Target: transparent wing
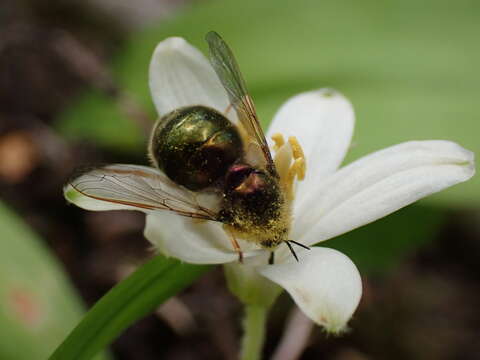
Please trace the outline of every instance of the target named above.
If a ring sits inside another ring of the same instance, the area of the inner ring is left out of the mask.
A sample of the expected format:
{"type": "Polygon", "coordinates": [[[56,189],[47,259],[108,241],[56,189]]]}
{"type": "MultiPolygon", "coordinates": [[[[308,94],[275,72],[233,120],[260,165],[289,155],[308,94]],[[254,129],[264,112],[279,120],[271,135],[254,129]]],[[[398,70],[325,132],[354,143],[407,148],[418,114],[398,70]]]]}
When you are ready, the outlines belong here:
{"type": "Polygon", "coordinates": [[[278,176],[262,129],[259,122],[253,102],[247,91],[246,86],[237,63],[231,50],[222,38],[215,32],[211,31],[206,36],[210,51],[210,60],[214,69],[221,81],[228,94],[232,105],[236,111],[239,120],[249,137],[250,144],[246,144],[252,149],[258,149],[265,161],[266,169],[273,175],[278,176]]]}
{"type": "Polygon", "coordinates": [[[92,170],[78,177],[70,182],[70,186],[82,195],[90,198],[124,206],[129,206],[143,210],[168,210],[187,217],[209,220],[218,221],[217,212],[200,205],[195,194],[172,183],[164,174],[153,168],[133,165],[115,164],[92,170]]]}

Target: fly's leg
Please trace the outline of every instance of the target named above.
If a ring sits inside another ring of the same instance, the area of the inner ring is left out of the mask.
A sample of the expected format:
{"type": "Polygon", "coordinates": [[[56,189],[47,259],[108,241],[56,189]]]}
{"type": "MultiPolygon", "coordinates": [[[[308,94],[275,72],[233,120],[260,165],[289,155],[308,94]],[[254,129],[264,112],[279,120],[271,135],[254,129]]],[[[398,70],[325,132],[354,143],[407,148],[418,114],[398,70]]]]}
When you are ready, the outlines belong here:
{"type": "Polygon", "coordinates": [[[274,260],[275,256],[273,255],[275,255],[274,251],[271,251],[268,262],[269,265],[273,265],[274,264],[274,260]]]}
{"type": "Polygon", "coordinates": [[[240,263],[243,263],[243,253],[241,250],[240,246],[235,237],[232,231],[231,231],[227,229],[227,232],[229,235],[230,240],[233,248],[238,254],[238,258],[240,263]]]}

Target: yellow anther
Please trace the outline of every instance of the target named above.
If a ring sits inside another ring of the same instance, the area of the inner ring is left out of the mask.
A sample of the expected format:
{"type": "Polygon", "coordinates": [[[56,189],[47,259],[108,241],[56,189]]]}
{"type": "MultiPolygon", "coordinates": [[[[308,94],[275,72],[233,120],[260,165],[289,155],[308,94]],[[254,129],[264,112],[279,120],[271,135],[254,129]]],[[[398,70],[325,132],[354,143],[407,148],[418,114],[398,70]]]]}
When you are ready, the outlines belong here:
{"type": "Polygon", "coordinates": [[[297,137],[291,136],[288,138],[288,142],[290,143],[292,150],[294,159],[298,159],[302,158],[305,159],[305,158],[302,147],[301,146],[296,138],[297,137]]]}
{"type": "Polygon", "coordinates": [[[292,166],[292,168],[295,168],[296,175],[298,180],[300,181],[304,180],[306,172],[306,165],[305,158],[297,158],[292,166]]]}
{"type": "Polygon", "coordinates": [[[297,179],[301,181],[305,178],[306,168],[306,159],[303,150],[296,137],[292,136],[288,138],[288,140],[292,150],[293,156],[295,160],[295,163],[291,166],[296,168],[297,179]]]}
{"type": "Polygon", "coordinates": [[[284,186],[286,193],[286,195],[289,200],[293,200],[294,196],[294,184],[296,179],[300,181],[304,179],[305,175],[305,158],[300,158],[296,159],[290,167],[284,182],[284,186]]]}
{"type": "Polygon", "coordinates": [[[300,181],[305,178],[306,168],[306,159],[303,150],[296,137],[292,136],[288,138],[288,147],[283,136],[281,133],[276,133],[271,137],[275,144],[273,148],[276,153],[275,156],[275,163],[281,179],[281,186],[283,187],[286,196],[289,201],[292,201],[294,197],[294,185],[296,179],[300,181]]]}
{"type": "Polygon", "coordinates": [[[272,135],[271,138],[274,142],[274,150],[277,151],[285,144],[285,140],[282,134],[278,133],[276,133],[272,135]]]}

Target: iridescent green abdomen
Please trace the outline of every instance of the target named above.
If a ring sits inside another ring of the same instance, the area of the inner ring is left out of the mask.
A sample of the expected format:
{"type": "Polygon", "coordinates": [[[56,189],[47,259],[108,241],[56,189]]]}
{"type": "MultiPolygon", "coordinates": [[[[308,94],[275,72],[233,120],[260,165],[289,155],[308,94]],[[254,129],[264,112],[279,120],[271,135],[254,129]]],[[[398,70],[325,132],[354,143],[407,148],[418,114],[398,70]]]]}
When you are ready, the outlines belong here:
{"type": "Polygon", "coordinates": [[[158,166],[172,181],[194,191],[203,189],[210,186],[225,175],[228,168],[243,155],[242,140],[237,130],[227,118],[215,110],[204,106],[191,106],[175,110],[161,118],[153,130],[150,148],[151,156],[158,166]]]}

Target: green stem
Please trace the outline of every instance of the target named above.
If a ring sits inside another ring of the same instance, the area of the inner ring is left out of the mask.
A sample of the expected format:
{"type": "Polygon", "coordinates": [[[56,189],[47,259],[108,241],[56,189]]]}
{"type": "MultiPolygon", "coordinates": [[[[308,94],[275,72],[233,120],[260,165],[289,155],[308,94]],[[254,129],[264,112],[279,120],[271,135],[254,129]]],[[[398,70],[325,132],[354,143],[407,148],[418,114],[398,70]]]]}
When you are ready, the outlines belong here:
{"type": "Polygon", "coordinates": [[[246,304],[245,307],[245,317],[243,323],[244,331],[241,348],[241,360],[260,360],[265,337],[265,331],[268,308],[263,306],[253,305],[246,304]]]}

